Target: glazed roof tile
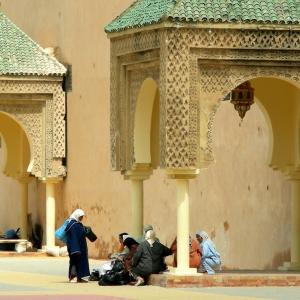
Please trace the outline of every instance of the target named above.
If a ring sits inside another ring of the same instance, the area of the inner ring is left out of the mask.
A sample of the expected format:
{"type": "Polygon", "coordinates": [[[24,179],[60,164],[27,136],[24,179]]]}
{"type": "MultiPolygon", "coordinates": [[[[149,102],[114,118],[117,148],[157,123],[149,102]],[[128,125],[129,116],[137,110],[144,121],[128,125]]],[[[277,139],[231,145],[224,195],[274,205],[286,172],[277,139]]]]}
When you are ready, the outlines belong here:
{"type": "Polygon", "coordinates": [[[108,32],[115,32],[127,29],[148,26],[146,25],[160,23],[167,19],[172,22],[195,23],[244,23],[273,24],[300,24],[300,0],[137,0],[126,10],[119,16],[104,28],[108,32]]]}
{"type": "Polygon", "coordinates": [[[57,75],[61,76],[66,73],[66,68],[53,57],[46,53],[46,51],[35,42],[11,21],[0,11],[0,75],[38,75],[42,76],[57,75]]]}

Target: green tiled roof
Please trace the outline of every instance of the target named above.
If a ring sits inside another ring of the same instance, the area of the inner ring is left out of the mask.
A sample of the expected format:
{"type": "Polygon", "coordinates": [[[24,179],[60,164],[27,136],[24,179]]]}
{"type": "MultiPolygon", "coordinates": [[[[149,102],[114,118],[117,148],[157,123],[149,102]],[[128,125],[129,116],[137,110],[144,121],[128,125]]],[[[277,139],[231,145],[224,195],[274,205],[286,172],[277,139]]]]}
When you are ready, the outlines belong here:
{"type": "Polygon", "coordinates": [[[144,27],[146,25],[159,23],[168,20],[173,22],[200,23],[247,23],[270,24],[300,24],[300,0],[137,0],[126,10],[119,16],[104,28],[108,32],[114,32],[132,28],[144,27]]]}
{"type": "Polygon", "coordinates": [[[66,73],[66,68],[55,59],[46,53],[45,50],[36,43],[12,22],[0,11],[0,75],[62,75],[66,73]]]}

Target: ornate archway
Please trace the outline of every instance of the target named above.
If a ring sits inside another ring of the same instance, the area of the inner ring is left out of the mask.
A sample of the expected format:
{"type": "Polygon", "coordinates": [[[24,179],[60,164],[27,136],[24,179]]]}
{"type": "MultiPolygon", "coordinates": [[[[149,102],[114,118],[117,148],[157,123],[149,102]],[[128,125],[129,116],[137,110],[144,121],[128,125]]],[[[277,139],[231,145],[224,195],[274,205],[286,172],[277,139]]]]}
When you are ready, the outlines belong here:
{"type": "MultiPolygon", "coordinates": [[[[2,13],[0,13],[0,33],[1,37],[0,46],[0,112],[10,115],[25,131],[30,144],[31,160],[26,178],[29,174],[46,183],[46,246],[55,246],[54,232],[55,228],[55,211],[54,182],[60,181],[66,174],[66,169],[63,163],[65,155],[65,94],[62,87],[62,83],[67,69],[23,32],[2,13]]],[[[27,180],[19,179],[22,184],[28,184],[27,180]]],[[[24,187],[24,198],[26,193],[26,187],[24,187]]]]}
{"type": "MultiPolygon", "coordinates": [[[[220,101],[234,88],[245,81],[260,77],[277,77],[300,84],[300,37],[299,30],[300,16],[296,8],[298,3],[286,3],[287,11],[283,15],[273,2],[270,6],[268,12],[260,18],[260,8],[252,3],[254,14],[250,19],[245,13],[244,3],[240,1],[234,9],[229,3],[221,7],[220,1],[213,1],[215,10],[210,6],[203,8],[201,3],[196,1],[192,6],[191,1],[166,1],[162,3],[158,1],[139,0],[106,27],[111,43],[111,156],[112,168],[117,171],[129,172],[134,168],[135,158],[133,150],[133,132],[128,125],[132,121],[137,101],[135,85],[150,76],[159,82],[160,100],[160,154],[159,167],[165,169],[170,178],[177,179],[177,202],[178,272],[181,274],[192,271],[188,269],[188,243],[189,217],[188,180],[195,177],[201,168],[207,166],[214,161],[211,147],[213,119],[220,101]],[[115,145],[117,135],[119,140],[117,152],[115,145]]],[[[300,244],[297,240],[292,261],[300,267],[300,244]]],[[[300,221],[297,226],[296,231],[300,231],[300,221]]]]}

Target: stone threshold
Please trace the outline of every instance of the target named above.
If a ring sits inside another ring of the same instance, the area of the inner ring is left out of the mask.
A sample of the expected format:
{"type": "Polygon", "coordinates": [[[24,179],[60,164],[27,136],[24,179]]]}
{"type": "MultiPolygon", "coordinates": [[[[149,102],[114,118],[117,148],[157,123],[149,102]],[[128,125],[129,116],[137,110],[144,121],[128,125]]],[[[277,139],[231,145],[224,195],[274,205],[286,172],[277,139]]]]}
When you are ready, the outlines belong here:
{"type": "Polygon", "coordinates": [[[203,274],[187,275],[183,276],[179,275],[169,274],[168,273],[151,275],[149,282],[150,285],[172,288],[181,288],[204,287],[253,287],[276,286],[300,286],[300,272],[290,271],[292,272],[284,272],[276,271],[272,272],[262,271],[255,271],[245,272],[239,271],[230,273],[229,272],[212,275],[203,274]]]}

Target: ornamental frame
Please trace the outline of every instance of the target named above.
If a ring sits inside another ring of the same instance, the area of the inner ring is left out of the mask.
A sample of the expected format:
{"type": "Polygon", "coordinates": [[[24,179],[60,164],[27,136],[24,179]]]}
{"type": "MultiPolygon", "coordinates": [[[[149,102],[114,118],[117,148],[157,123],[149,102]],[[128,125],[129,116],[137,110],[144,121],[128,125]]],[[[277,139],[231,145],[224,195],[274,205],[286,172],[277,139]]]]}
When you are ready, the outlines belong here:
{"type": "Polygon", "coordinates": [[[10,77],[0,77],[0,111],[7,113],[18,121],[27,135],[31,149],[31,160],[33,160],[33,164],[30,170],[30,174],[40,179],[61,177],[66,175],[66,169],[62,161],[65,156],[65,94],[62,88],[62,77],[26,77],[12,76],[10,77]]]}
{"type": "Polygon", "coordinates": [[[274,28],[251,28],[247,29],[225,28],[186,28],[178,26],[170,28],[165,28],[128,33],[111,39],[111,161],[113,169],[122,171],[132,169],[134,162],[133,136],[135,103],[138,91],[144,79],[149,76],[159,83],[160,99],[160,134],[161,156],[160,167],[171,169],[189,168],[196,169],[206,166],[214,161],[212,150],[212,129],[215,115],[218,107],[226,95],[238,85],[248,80],[258,77],[274,77],[283,79],[300,85],[300,38],[299,29],[274,28]],[[151,63],[155,65],[151,72],[150,67],[151,63]]]}

